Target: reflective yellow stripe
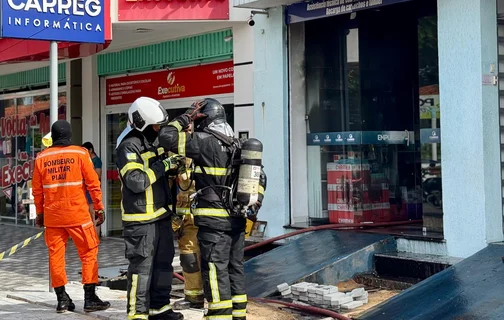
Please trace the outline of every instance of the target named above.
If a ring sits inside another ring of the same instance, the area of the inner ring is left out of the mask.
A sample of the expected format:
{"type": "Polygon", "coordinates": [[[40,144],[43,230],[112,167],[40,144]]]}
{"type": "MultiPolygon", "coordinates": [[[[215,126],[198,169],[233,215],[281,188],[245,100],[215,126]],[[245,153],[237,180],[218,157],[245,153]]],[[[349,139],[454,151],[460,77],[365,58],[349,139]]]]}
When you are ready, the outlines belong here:
{"type": "Polygon", "coordinates": [[[136,161],[137,159],[137,155],[134,153],[128,153],[127,152],[126,157],[129,160],[136,161]]]}
{"type": "Polygon", "coordinates": [[[215,316],[206,316],[206,319],[211,320],[225,320],[232,319],[232,315],[217,315],[215,316]]]}
{"type": "Polygon", "coordinates": [[[233,307],[232,304],[232,300],[224,300],[226,301],[221,301],[216,303],[214,302],[209,302],[208,305],[208,309],[210,310],[214,310],[231,308],[233,307]]]}
{"type": "Polygon", "coordinates": [[[27,238],[29,239],[25,239],[23,243],[22,248],[23,248],[30,243],[31,238],[27,238]]]}
{"type": "Polygon", "coordinates": [[[264,195],[264,191],[265,191],[263,186],[259,185],[258,192],[259,194],[264,195]]]}
{"type": "Polygon", "coordinates": [[[184,294],[188,296],[198,296],[203,295],[203,290],[184,290],[184,294]]]}
{"type": "Polygon", "coordinates": [[[193,209],[193,214],[196,216],[207,216],[212,217],[210,216],[219,217],[229,217],[229,216],[228,212],[224,209],[206,208],[195,208],[197,209],[193,209]]]}
{"type": "Polygon", "coordinates": [[[184,132],[180,132],[178,138],[178,154],[182,156],[185,156],[186,154],[186,133],[184,132]]]}
{"type": "Polygon", "coordinates": [[[137,314],[132,316],[128,315],[127,319],[130,320],[136,320],[138,319],[145,320],[143,319],[147,320],[149,316],[147,315],[146,315],[137,314]]]}
{"type": "Polygon", "coordinates": [[[211,262],[209,262],[209,275],[210,285],[212,296],[212,302],[215,303],[220,302],[220,296],[218,284],[216,268],[214,264],[211,262]]]}
{"type": "MultiPolygon", "coordinates": [[[[151,185],[145,190],[146,200],[146,214],[149,215],[154,214],[154,205],[153,192],[152,185],[151,185]]],[[[142,154],[141,155],[142,159],[144,163],[144,169],[146,172],[150,170],[149,165],[149,160],[157,155],[153,152],[149,151],[142,154]]]]}
{"type": "Polygon", "coordinates": [[[246,315],[246,309],[241,309],[237,310],[233,310],[232,312],[232,316],[235,317],[245,317],[246,315]]]}
{"type": "Polygon", "coordinates": [[[161,155],[165,153],[165,151],[163,147],[160,147],[157,149],[158,155],[161,155]]]}
{"type": "Polygon", "coordinates": [[[136,170],[138,169],[143,171],[144,167],[142,164],[137,163],[133,162],[130,162],[126,164],[120,171],[121,176],[125,177],[124,176],[128,171],[132,170],[136,170]]]}
{"type": "Polygon", "coordinates": [[[152,213],[125,213],[122,204],[122,200],[121,202],[122,216],[122,220],[127,222],[142,221],[146,221],[154,219],[162,215],[168,211],[164,208],[161,208],[156,211],[152,213]]]}
{"type": "Polygon", "coordinates": [[[10,255],[12,255],[17,251],[18,245],[15,245],[11,248],[9,256],[10,255]]]}
{"type": "Polygon", "coordinates": [[[237,295],[232,297],[232,302],[235,303],[246,303],[247,301],[247,295],[245,294],[243,295],[237,295]]]}
{"type": "MultiPolygon", "coordinates": [[[[228,168],[208,167],[203,167],[205,171],[205,173],[209,175],[220,176],[224,176],[228,175],[228,168]]],[[[204,171],[200,168],[202,167],[196,167],[194,171],[195,173],[202,174],[203,172],[204,171]]]]}
{"type": "Polygon", "coordinates": [[[136,296],[138,281],[138,275],[133,273],[132,278],[132,282],[130,292],[130,300],[129,298],[130,309],[128,314],[128,318],[136,318],[136,296]]]}
{"type": "Polygon", "coordinates": [[[150,184],[154,184],[155,183],[157,179],[153,170],[152,169],[148,169],[147,168],[146,173],[148,176],[150,183],[150,184]]]}
{"type": "Polygon", "coordinates": [[[172,309],[172,306],[169,304],[168,304],[159,309],[150,309],[149,311],[149,315],[152,316],[156,315],[161,314],[172,309]]]}
{"type": "Polygon", "coordinates": [[[183,129],[179,122],[177,121],[173,121],[168,124],[169,125],[175,127],[179,132],[183,130],[183,129]]]}
{"type": "Polygon", "coordinates": [[[176,213],[180,215],[184,215],[191,214],[191,212],[190,208],[176,208],[176,213]]]}

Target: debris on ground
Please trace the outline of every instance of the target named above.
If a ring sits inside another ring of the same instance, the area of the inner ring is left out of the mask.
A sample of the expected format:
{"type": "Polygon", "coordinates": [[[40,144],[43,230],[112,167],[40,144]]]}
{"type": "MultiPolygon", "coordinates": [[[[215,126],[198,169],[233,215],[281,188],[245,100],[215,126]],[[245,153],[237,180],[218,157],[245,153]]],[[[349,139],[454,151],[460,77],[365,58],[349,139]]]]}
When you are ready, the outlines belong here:
{"type": "Polygon", "coordinates": [[[279,309],[279,308],[265,304],[260,304],[250,301],[249,300],[247,307],[247,320],[295,320],[299,318],[290,313],[279,309]]]}

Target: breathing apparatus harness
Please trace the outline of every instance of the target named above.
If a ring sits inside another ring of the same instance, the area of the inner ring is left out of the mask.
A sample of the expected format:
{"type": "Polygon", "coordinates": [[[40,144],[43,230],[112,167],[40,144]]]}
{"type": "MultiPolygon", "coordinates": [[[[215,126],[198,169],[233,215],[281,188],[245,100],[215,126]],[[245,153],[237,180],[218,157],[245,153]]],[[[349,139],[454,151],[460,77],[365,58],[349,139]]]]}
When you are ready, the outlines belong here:
{"type": "MultiPolygon", "coordinates": [[[[236,194],[241,161],[240,157],[241,149],[241,141],[233,137],[229,137],[219,132],[204,128],[203,131],[217,138],[228,150],[230,154],[230,157],[226,166],[227,170],[227,174],[223,185],[217,185],[211,184],[199,190],[190,196],[191,202],[192,200],[191,210],[196,208],[198,202],[197,198],[206,194],[205,192],[211,189],[220,200],[228,214],[233,217],[246,217],[246,211],[242,211],[239,203],[236,198],[236,194]]],[[[205,178],[210,178],[203,166],[199,166],[205,178]]]]}

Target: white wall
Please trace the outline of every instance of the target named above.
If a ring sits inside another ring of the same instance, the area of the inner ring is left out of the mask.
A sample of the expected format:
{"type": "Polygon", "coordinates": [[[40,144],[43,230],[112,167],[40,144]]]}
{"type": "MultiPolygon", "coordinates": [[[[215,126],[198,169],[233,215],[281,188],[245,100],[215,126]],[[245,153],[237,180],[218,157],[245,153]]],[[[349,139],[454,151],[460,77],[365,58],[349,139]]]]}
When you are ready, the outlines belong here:
{"type": "Polygon", "coordinates": [[[308,166],[307,159],[307,150],[306,135],[307,131],[305,118],[306,114],[305,83],[304,61],[305,47],[305,36],[304,23],[298,23],[289,25],[289,38],[290,50],[289,54],[290,102],[290,155],[291,167],[290,172],[291,194],[291,224],[308,222],[308,181],[307,170],[308,166]]]}
{"type": "Polygon", "coordinates": [[[100,107],[99,78],[97,74],[97,55],[82,59],[82,124],[83,128],[82,137],[83,142],[91,141],[97,151],[100,150],[100,107]]]}
{"type": "Polygon", "coordinates": [[[253,119],[254,101],[254,48],[254,39],[253,28],[248,26],[245,22],[241,25],[233,27],[234,82],[234,102],[235,106],[234,113],[234,129],[236,134],[241,131],[248,131],[250,137],[254,137],[254,123],[253,119]]]}

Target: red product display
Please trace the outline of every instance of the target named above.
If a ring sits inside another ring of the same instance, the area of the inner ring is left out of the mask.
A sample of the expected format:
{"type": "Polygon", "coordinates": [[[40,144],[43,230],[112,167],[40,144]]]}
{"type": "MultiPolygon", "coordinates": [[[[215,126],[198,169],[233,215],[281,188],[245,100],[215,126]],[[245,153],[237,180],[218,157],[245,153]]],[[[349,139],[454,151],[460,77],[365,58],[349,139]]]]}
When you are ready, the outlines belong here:
{"type": "Polygon", "coordinates": [[[170,70],[139,74],[114,78],[110,78],[106,80],[106,104],[111,105],[131,103],[141,96],[144,96],[159,100],[175,99],[202,96],[234,93],[234,65],[232,60],[224,62],[170,70]]]}
{"type": "Polygon", "coordinates": [[[389,186],[385,183],[371,184],[370,164],[343,164],[342,163],[327,163],[328,183],[328,212],[330,222],[344,224],[370,222],[386,222],[392,220],[391,209],[389,200],[390,196],[389,186]]]}

